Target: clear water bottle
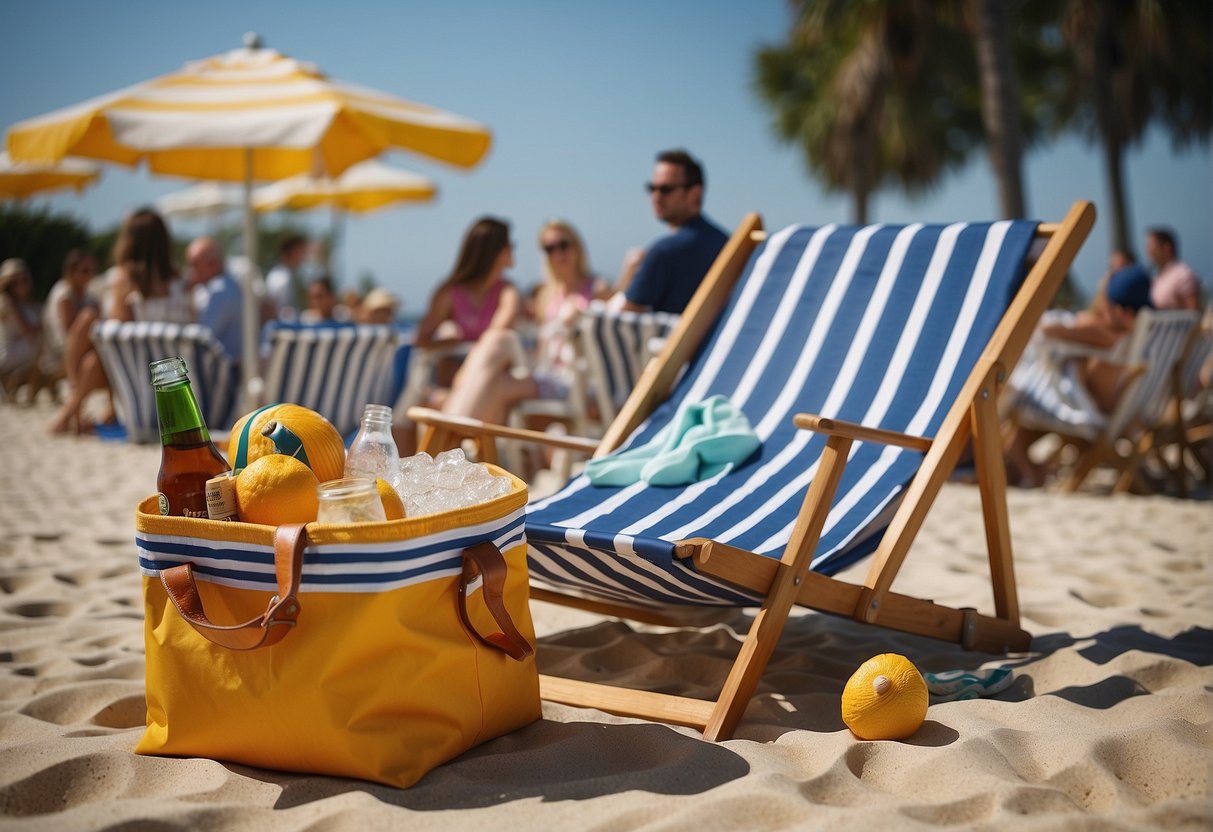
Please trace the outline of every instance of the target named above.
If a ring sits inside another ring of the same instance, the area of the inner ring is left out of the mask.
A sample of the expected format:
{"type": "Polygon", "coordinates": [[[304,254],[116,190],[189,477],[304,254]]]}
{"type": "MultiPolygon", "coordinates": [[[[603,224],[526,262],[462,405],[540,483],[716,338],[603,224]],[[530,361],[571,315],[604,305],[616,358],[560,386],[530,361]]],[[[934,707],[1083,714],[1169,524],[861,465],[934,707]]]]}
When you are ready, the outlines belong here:
{"type": "Polygon", "coordinates": [[[392,407],[368,403],[365,408],[359,431],[346,454],[345,477],[374,479],[382,478],[398,490],[400,478],[400,455],[392,434],[392,407]]]}

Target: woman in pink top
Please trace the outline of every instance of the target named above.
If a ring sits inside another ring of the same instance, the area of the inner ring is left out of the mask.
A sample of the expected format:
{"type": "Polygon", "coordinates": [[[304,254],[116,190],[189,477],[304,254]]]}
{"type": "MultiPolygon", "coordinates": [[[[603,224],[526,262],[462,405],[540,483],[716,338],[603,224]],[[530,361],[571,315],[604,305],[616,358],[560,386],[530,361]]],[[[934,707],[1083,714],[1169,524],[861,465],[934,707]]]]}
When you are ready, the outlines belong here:
{"type": "Polygon", "coordinates": [[[582,241],[569,223],[553,221],[545,224],[538,239],[545,255],[544,267],[545,281],[539,292],[535,317],[539,326],[539,352],[535,365],[528,374],[520,376],[510,372],[521,349],[517,334],[506,330],[491,332],[479,341],[466,360],[442,408],[445,413],[476,418],[495,423],[504,423],[512,407],[522,401],[538,398],[564,398],[568,393],[573,366],[567,336],[576,315],[596,296],[600,297],[609,292],[609,287],[590,273],[582,241]]]}
{"type": "Polygon", "coordinates": [[[486,216],[475,222],[465,235],[453,271],[449,277],[435,292],[417,332],[416,345],[423,348],[477,340],[490,329],[507,329],[513,325],[522,308],[521,296],[515,286],[504,277],[505,270],[513,266],[513,247],[507,223],[486,216]]]}

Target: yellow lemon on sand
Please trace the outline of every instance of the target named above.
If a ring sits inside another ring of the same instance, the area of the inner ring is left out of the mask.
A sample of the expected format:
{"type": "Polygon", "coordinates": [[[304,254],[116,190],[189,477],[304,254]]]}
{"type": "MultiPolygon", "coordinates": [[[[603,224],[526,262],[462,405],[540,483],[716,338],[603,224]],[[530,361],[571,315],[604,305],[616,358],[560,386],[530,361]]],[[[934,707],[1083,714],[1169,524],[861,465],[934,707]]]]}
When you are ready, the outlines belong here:
{"type": "Polygon", "coordinates": [[[317,477],[307,465],[295,458],[280,454],[268,454],[253,461],[236,476],[235,484],[239,514],[242,521],[276,526],[291,523],[306,523],[315,521],[318,513],[317,477]]]}
{"type": "Polygon", "coordinates": [[[387,520],[395,520],[405,517],[405,507],[400,497],[391,484],[381,478],[376,478],[375,483],[384,508],[387,520]]]}
{"type": "Polygon", "coordinates": [[[922,676],[914,665],[903,655],[889,653],[873,657],[860,666],[847,682],[842,695],[842,720],[858,738],[867,740],[890,739],[904,739],[917,731],[925,719],[929,702],[928,690],[922,676]]]}

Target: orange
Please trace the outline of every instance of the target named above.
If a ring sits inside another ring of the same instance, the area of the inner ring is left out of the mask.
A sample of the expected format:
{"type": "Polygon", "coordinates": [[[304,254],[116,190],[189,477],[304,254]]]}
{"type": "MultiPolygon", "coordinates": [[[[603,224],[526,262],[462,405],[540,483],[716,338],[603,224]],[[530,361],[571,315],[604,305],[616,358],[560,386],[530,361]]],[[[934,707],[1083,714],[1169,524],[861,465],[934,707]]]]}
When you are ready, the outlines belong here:
{"type": "MultiPolygon", "coordinates": [[[[257,414],[249,433],[247,462],[250,463],[263,456],[275,453],[274,443],[262,432],[270,422],[278,422],[286,427],[301,440],[311,467],[320,483],[344,476],[345,453],[344,443],[338,431],[325,417],[313,410],[294,404],[277,404],[257,414]]],[[[228,458],[235,465],[240,438],[245,423],[251,414],[245,414],[233,426],[229,439],[228,458]]]]}
{"type": "Polygon", "coordinates": [[[873,657],[860,666],[847,682],[842,695],[842,717],[844,722],[858,738],[867,740],[890,739],[903,739],[916,732],[925,719],[929,702],[928,691],[925,682],[916,667],[905,656],[889,653],[873,657]]]}
{"type": "Polygon", "coordinates": [[[405,507],[399,495],[390,483],[381,478],[376,478],[375,483],[384,508],[387,520],[393,520],[405,517],[405,507]]]}
{"type": "Polygon", "coordinates": [[[297,459],[281,454],[269,454],[254,460],[237,475],[235,483],[239,514],[241,521],[275,526],[290,523],[306,523],[315,521],[318,513],[317,477],[309,467],[297,459]]]}

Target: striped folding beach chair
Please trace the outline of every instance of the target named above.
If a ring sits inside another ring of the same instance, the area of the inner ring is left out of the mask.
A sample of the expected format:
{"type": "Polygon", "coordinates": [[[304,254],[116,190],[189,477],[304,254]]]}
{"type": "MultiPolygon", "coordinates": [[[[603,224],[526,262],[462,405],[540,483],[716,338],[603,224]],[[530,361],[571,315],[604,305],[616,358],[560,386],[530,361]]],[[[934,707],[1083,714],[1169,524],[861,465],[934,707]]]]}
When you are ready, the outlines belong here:
{"type": "Polygon", "coordinates": [[[109,319],[94,324],[91,336],[109,381],[117,417],[126,429],[129,439],[140,444],[159,441],[159,429],[153,389],[150,382],[149,363],[163,358],[179,356],[185,360],[192,386],[208,428],[220,431],[231,427],[236,415],[240,381],[238,363],[226,354],[221,345],[209,329],[199,325],[143,321],[125,322],[109,319]]]}
{"type": "Polygon", "coordinates": [[[1185,349],[1199,322],[1199,313],[1193,310],[1154,310],[1146,308],[1138,313],[1132,334],[1120,356],[1064,345],[1041,345],[1042,354],[1029,366],[1025,364],[1012,377],[1003,409],[1018,427],[1053,433],[1080,450],[1062,486],[1067,491],[1077,490],[1095,467],[1106,463],[1121,471],[1113,493],[1126,492],[1134,483],[1140,485],[1139,469],[1144,456],[1152,449],[1155,436],[1165,421],[1174,390],[1176,372],[1185,349]],[[1116,407],[1110,415],[1101,412],[1084,388],[1078,373],[1078,363],[1093,355],[1127,366],[1126,380],[1116,407]]]}
{"type": "Polygon", "coordinates": [[[406,347],[406,334],[390,325],[346,324],[299,325],[274,323],[268,327],[268,358],[265,362],[265,388],[262,398],[267,402],[290,402],[315,410],[327,418],[344,437],[358,428],[366,403],[393,405],[396,398],[394,365],[397,351],[406,347]]]}
{"type": "MultiPolygon", "coordinates": [[[[542,691],[547,699],[698,727],[711,740],[732,736],[794,603],[984,650],[1026,649],[1031,638],[1020,626],[1010,547],[996,395],[1094,221],[1090,203],[1077,203],[1062,223],[1000,222],[980,224],[789,228],[766,237],[755,214],[748,217],[730,240],[671,335],[595,451],[596,456],[646,443],[683,404],[722,394],[745,412],[763,444],[752,458],[707,480],[681,487],[596,487],[580,476],[556,494],[529,505],[527,527],[534,596],[628,617],[645,617],[649,606],[762,605],[717,701],[706,701],[544,676],[542,691]],[[993,615],[954,609],[891,592],[890,587],[932,502],[971,439],[983,503],[995,608],[993,615]],[[867,554],[874,558],[865,583],[855,586],[828,576],[867,554]],[[1028,251],[1037,237],[1048,242],[1028,271],[1028,251]]],[[[468,423],[444,424],[440,415],[416,414],[430,420],[436,440],[469,433],[468,423]]],[[[507,435],[483,425],[484,436],[507,435]]]]}

